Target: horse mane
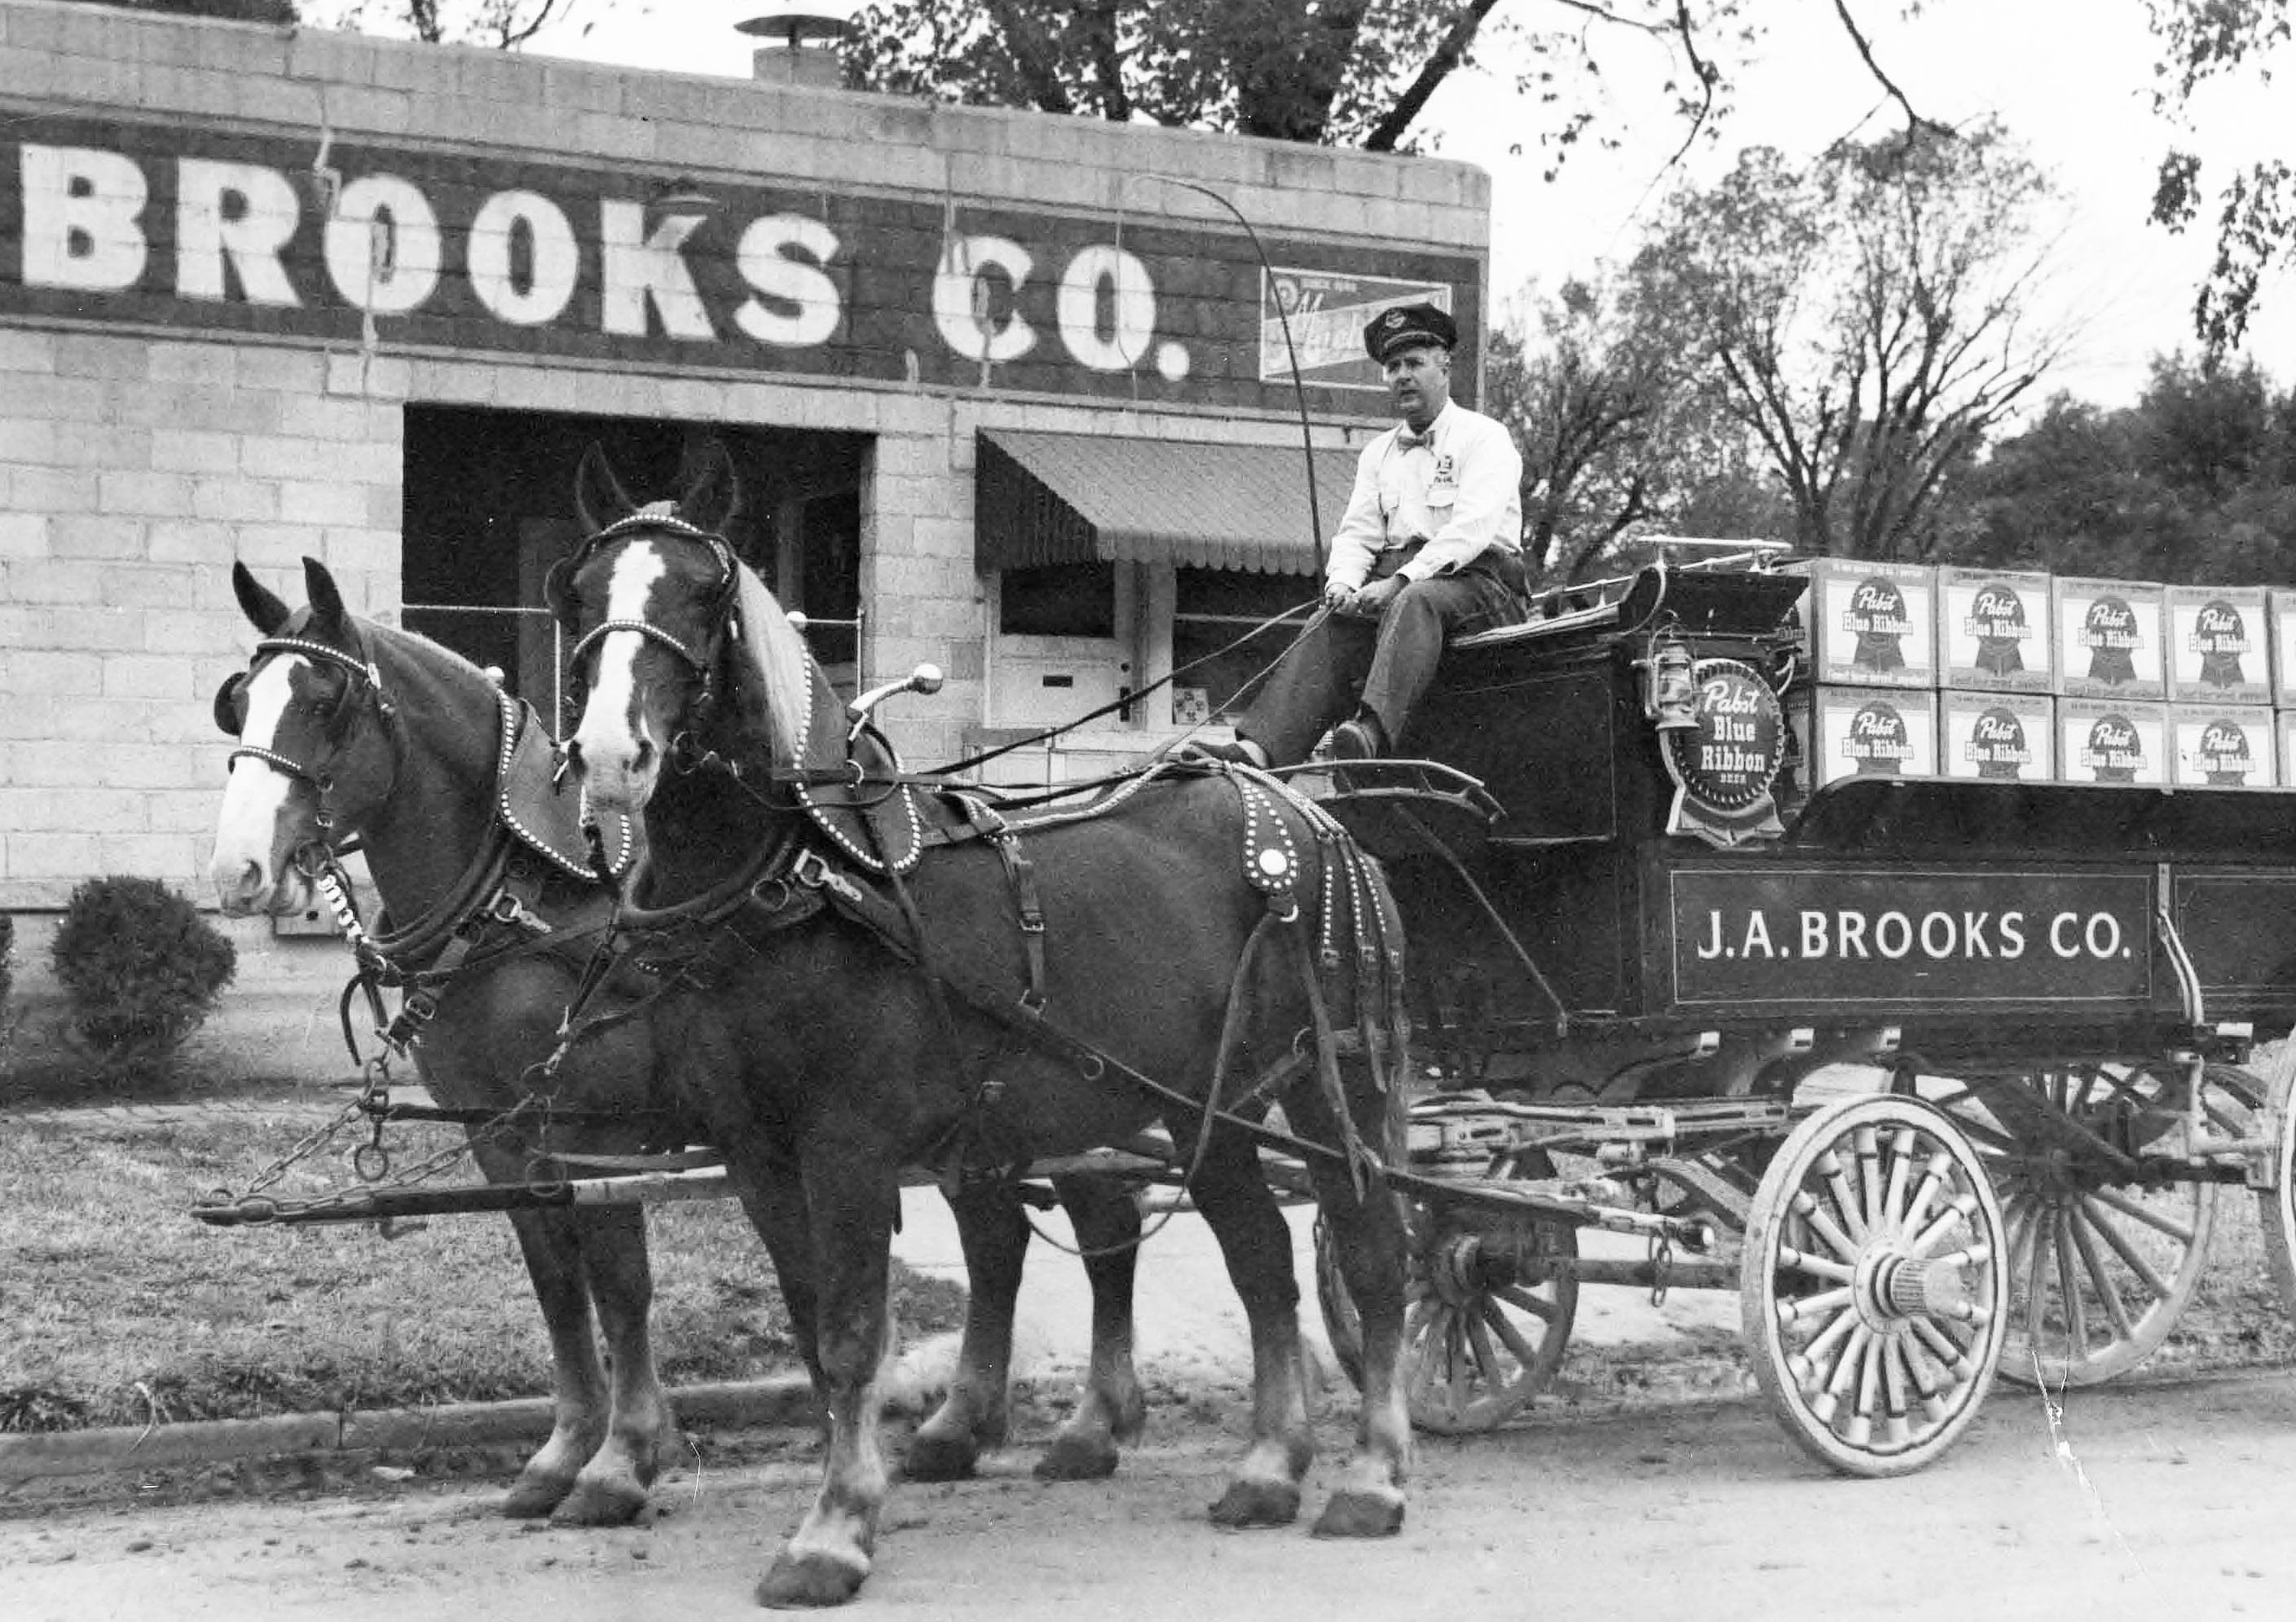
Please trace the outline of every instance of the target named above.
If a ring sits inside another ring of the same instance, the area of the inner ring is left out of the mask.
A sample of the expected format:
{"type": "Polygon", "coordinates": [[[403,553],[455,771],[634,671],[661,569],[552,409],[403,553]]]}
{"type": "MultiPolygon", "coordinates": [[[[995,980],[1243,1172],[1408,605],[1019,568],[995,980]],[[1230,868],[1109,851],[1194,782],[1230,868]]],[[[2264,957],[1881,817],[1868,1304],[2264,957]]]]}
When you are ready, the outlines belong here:
{"type": "Polygon", "coordinates": [[[735,560],[735,600],[740,644],[760,680],[762,707],[769,735],[767,742],[775,766],[791,767],[840,764],[845,754],[843,732],[837,723],[841,711],[824,672],[797,628],[754,570],[735,560]]]}

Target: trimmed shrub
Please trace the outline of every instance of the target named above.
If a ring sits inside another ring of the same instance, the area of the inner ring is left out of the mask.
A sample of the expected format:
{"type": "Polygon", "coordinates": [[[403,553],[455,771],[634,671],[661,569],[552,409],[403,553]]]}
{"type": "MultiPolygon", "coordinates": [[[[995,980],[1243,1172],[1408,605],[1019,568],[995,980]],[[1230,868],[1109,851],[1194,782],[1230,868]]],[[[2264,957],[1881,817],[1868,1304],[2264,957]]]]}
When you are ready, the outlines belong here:
{"type": "Polygon", "coordinates": [[[134,1069],[167,1056],[205,1020],[236,971],[234,945],[190,901],[155,879],[114,875],[87,880],[74,889],[52,947],[56,975],[70,998],[74,1028],[105,1059],[134,1069]]]}
{"type": "Polygon", "coordinates": [[[12,986],[12,954],[14,940],[14,923],[11,915],[0,912],[0,1028],[4,1028],[6,1004],[12,986]]]}

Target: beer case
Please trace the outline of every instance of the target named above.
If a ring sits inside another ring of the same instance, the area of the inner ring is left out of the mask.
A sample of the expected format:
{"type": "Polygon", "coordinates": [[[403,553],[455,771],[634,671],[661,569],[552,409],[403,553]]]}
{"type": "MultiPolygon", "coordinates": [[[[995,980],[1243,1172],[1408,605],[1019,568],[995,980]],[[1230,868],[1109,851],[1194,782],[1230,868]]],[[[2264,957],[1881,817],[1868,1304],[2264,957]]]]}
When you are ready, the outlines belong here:
{"type": "Polygon", "coordinates": [[[2276,588],[2267,593],[2274,705],[2279,708],[2296,709],[2296,591],[2276,588]]]}
{"type": "Polygon", "coordinates": [[[2056,701],[2045,694],[1948,691],[1939,694],[1939,772],[1949,777],[2041,782],[2055,776],[2056,701]]]}
{"type": "Polygon", "coordinates": [[[2172,782],[2183,786],[2271,787],[2279,784],[2275,712],[2265,708],[2171,704],[2169,718],[2172,741],[2172,782]]]}
{"type": "Polygon", "coordinates": [[[2062,577],[2054,580],[2053,615],[2057,643],[2058,693],[2071,698],[2160,701],[2167,698],[2165,658],[2166,588],[2159,584],[2062,577]]]}
{"type": "Polygon", "coordinates": [[[2057,642],[2052,632],[2053,580],[2047,574],[1947,568],[1937,570],[1938,646],[1940,684],[1945,688],[2051,694],[2057,686],[2057,642]]]}
{"type": "Polygon", "coordinates": [[[1936,635],[1936,571],[1928,566],[1830,558],[1807,560],[1789,567],[1808,576],[1810,585],[1802,601],[1802,616],[1808,640],[1812,677],[1821,684],[1935,688],[1939,676],[1936,635]]]}
{"type": "Polygon", "coordinates": [[[2057,700],[2058,778],[2073,782],[2116,782],[2162,785],[2169,782],[2171,746],[2168,706],[2163,702],[2068,698],[2057,700]]]}
{"type": "Polygon", "coordinates": [[[2267,594],[2262,587],[2169,586],[2166,594],[2169,697],[2171,702],[2223,706],[2267,706],[2272,702],[2274,691],[2267,646],[2267,594]]]}
{"type": "Polygon", "coordinates": [[[1857,776],[1927,776],[1937,774],[1938,694],[1929,692],[1846,686],[1821,686],[1805,692],[1789,708],[1804,778],[1809,791],[1841,779],[1857,776]]]}

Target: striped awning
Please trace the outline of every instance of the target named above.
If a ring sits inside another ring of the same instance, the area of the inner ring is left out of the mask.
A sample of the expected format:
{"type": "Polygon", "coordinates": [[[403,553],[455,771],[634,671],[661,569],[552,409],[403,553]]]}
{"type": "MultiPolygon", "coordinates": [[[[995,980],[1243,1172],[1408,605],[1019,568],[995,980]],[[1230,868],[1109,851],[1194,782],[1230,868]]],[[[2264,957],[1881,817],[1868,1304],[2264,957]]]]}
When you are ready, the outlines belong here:
{"type": "MultiPolygon", "coordinates": [[[[1196,567],[1310,575],[1318,569],[1319,541],[1310,517],[1308,457],[1300,446],[1220,444],[998,430],[980,432],[976,472],[976,559],[980,569],[997,569],[1102,561],[1161,561],[1196,567]]],[[[1352,487],[1358,450],[1318,448],[1313,455],[1318,513],[1324,536],[1338,525],[1352,487]]]]}

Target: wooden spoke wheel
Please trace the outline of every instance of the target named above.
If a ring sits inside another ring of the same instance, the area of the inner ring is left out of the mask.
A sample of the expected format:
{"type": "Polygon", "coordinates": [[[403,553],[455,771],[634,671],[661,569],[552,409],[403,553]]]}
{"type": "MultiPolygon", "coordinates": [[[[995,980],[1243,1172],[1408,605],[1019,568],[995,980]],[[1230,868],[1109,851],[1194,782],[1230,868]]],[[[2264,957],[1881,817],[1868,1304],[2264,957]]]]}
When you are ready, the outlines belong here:
{"type": "Polygon", "coordinates": [[[1789,1435],[1811,1455],[1843,1474],[1881,1478],[1911,1472],[1941,1455],[1972,1421],[1990,1386],[2001,1352],[2007,1298],[2003,1216],[1977,1151],[1947,1116],[1915,1099],[1884,1094],[1839,1100],[1805,1118],[1787,1138],[1767,1169],[1754,1200],[1741,1266],[1743,1331],[1759,1384],[1789,1435]]]}
{"type": "MultiPolygon", "coordinates": [[[[1527,1220],[1484,1222],[1463,1212],[1440,1213],[1422,1200],[1405,1199],[1410,1248],[1406,1285],[1406,1326],[1400,1372],[1411,1420],[1421,1429],[1447,1435],[1488,1431],[1505,1422],[1551,1384],[1561,1364],[1575,1316],[1578,1282],[1539,1275],[1538,1261],[1549,1257],[1576,1259],[1576,1235],[1567,1225],[1527,1220]]],[[[1362,1384],[1362,1338],[1359,1320],[1321,1226],[1316,1233],[1317,1283],[1324,1317],[1335,1354],[1352,1381],[1362,1384]]]]}
{"type": "MultiPolygon", "coordinates": [[[[2129,1371],[2159,1348],[2194,1296],[2206,1266],[2218,1205],[2218,1185],[2196,1181],[2145,1186],[2130,1179],[2113,1156],[2182,1152],[2189,1143],[2186,1077],[2167,1068],[2118,1064],[2068,1066],[2029,1077],[1976,1080],[1933,1101],[1951,1113],[1980,1152],[2003,1208],[2010,1280],[2009,1320],[2001,1367],[2003,1377],[2024,1385],[2091,1386],[2129,1371]]],[[[2203,1093],[2214,1134],[2236,1136],[2247,1101],[2213,1085],[2203,1093]]],[[[2210,1081],[2243,1073],[2211,1066],[2210,1081]]]]}

